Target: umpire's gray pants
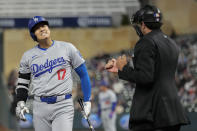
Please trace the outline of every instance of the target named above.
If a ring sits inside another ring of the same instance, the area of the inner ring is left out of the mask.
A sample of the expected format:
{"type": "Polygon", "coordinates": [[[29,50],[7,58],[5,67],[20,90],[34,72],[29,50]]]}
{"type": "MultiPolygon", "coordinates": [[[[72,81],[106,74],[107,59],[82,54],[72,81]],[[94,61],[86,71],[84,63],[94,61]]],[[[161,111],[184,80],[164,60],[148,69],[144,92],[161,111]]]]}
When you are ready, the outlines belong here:
{"type": "Polygon", "coordinates": [[[108,110],[102,111],[101,114],[102,123],[105,131],[116,131],[116,115],[115,111],[112,118],[109,117],[111,110],[110,109],[108,110]]]}
{"type": "Polygon", "coordinates": [[[72,98],[64,100],[63,100],[53,104],[48,104],[44,102],[39,102],[41,101],[34,100],[33,105],[33,120],[35,131],[72,131],[73,126],[73,122],[74,112],[73,102],[72,98]]]}

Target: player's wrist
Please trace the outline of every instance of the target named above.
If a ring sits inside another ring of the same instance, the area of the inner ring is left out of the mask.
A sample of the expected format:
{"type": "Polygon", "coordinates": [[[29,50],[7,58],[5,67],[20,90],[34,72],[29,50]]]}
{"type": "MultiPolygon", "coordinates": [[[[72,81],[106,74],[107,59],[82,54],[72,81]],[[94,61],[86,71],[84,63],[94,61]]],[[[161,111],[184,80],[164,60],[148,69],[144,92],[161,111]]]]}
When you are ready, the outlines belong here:
{"type": "Polygon", "coordinates": [[[87,116],[89,116],[89,115],[91,111],[91,102],[89,101],[85,102],[83,102],[84,104],[84,109],[87,116]]]}
{"type": "Polygon", "coordinates": [[[91,98],[88,98],[84,97],[83,101],[86,102],[91,102],[91,98]]]}

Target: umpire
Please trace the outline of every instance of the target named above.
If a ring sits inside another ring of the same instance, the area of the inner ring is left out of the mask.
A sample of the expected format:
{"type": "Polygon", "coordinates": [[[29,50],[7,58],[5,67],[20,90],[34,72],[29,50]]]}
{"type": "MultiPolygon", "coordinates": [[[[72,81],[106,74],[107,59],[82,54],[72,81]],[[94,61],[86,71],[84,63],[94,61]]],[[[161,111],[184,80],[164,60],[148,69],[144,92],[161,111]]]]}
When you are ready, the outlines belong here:
{"type": "Polygon", "coordinates": [[[162,21],[161,23],[162,15],[159,9],[154,6],[146,5],[134,14],[131,21],[133,26],[137,33],[140,38],[135,47],[134,52],[134,56],[133,61],[134,67],[129,66],[125,55],[118,57],[118,59],[113,59],[109,60],[105,67],[109,72],[118,73],[119,78],[127,81],[136,83],[136,88],[135,93],[133,99],[133,103],[130,111],[130,115],[129,128],[133,131],[180,131],[181,125],[186,125],[190,123],[189,119],[186,115],[177,95],[177,88],[175,84],[175,77],[176,67],[178,62],[179,50],[175,42],[161,31],[162,21]]]}

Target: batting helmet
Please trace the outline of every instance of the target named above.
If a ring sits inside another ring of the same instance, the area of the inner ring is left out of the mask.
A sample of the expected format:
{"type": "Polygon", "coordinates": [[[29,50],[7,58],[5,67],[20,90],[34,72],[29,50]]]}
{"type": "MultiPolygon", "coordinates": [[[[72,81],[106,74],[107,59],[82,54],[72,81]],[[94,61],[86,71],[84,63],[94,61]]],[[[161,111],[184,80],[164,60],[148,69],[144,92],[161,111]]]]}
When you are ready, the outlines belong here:
{"type": "Polygon", "coordinates": [[[29,31],[31,36],[34,41],[37,41],[37,39],[34,33],[33,27],[34,28],[38,23],[42,23],[40,22],[47,24],[45,25],[49,25],[48,21],[43,17],[41,16],[35,16],[29,20],[28,25],[29,31]]]}

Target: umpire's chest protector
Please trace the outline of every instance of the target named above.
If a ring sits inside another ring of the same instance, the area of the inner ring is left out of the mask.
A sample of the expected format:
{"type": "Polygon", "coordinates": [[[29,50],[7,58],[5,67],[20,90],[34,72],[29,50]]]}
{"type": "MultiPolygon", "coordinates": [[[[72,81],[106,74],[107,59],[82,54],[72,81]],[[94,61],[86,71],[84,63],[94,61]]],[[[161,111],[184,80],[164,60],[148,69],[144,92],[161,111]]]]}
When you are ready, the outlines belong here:
{"type": "MultiPolygon", "coordinates": [[[[156,55],[154,65],[155,69],[154,70],[154,82],[149,84],[136,83],[136,88],[135,93],[133,99],[133,103],[131,108],[130,121],[129,125],[131,129],[138,130],[147,129],[160,128],[180,124],[186,124],[190,122],[187,118],[177,95],[177,88],[175,84],[175,73],[178,60],[179,50],[174,41],[164,34],[159,30],[155,30],[145,36],[152,41],[155,46],[156,50],[156,55]]],[[[140,51],[136,50],[134,54],[136,58],[140,55],[140,51]]],[[[136,62],[134,58],[134,67],[136,62]]],[[[142,42],[137,44],[143,44],[142,42]]]]}

